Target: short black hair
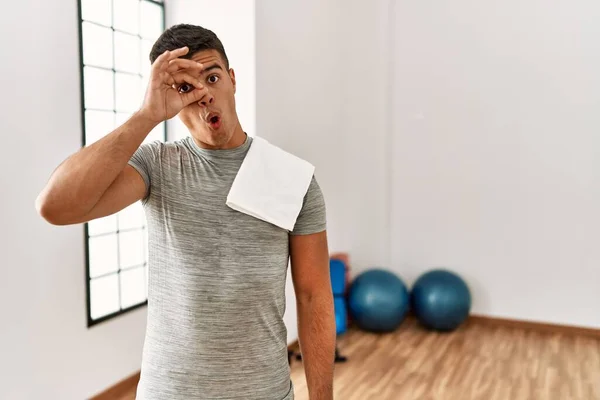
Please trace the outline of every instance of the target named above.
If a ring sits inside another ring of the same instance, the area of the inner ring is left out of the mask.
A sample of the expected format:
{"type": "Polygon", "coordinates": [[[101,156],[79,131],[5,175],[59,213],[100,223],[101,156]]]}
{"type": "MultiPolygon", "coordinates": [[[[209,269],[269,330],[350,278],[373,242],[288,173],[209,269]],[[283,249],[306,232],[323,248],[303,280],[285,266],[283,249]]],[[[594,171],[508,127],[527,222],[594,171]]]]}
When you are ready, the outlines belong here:
{"type": "Polygon", "coordinates": [[[189,59],[195,54],[200,51],[207,50],[216,50],[222,57],[227,69],[229,69],[229,62],[223,45],[221,41],[213,31],[199,26],[188,24],[177,24],[164,31],[154,44],[149,55],[151,64],[164,52],[187,46],[189,51],[183,58],[189,59]]]}

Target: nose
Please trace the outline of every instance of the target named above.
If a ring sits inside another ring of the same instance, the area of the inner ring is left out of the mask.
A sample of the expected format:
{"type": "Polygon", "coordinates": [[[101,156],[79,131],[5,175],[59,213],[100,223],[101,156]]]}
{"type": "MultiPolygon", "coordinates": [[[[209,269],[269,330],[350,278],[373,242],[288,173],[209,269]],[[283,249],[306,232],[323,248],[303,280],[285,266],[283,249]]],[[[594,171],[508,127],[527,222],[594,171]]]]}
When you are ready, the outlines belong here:
{"type": "Polygon", "coordinates": [[[214,96],[209,92],[203,96],[198,103],[200,105],[205,107],[213,103],[214,101],[214,96]]]}

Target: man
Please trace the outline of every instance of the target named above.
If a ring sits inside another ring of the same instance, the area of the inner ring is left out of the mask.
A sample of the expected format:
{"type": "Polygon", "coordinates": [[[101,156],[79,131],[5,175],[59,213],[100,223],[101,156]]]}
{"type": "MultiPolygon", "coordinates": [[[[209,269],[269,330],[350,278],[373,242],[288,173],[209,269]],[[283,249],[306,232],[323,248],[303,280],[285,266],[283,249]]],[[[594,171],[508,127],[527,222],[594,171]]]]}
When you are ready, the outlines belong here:
{"type": "Polygon", "coordinates": [[[287,357],[287,332],[282,318],[285,307],[285,281],[289,258],[297,300],[299,337],[309,392],[310,400],[329,400],[333,398],[332,390],[335,344],[335,324],[329,274],[324,199],[315,178],[311,182],[294,229],[290,232],[225,206],[227,193],[252,142],[240,125],[235,108],[236,79],[220,41],[213,32],[197,26],[177,25],[164,32],[154,45],[150,55],[152,70],[143,105],[128,121],[100,140],[70,156],[54,172],[35,204],[39,212],[51,224],[61,225],[81,223],[112,214],[141,199],[145,208],[149,232],[149,269],[148,320],[137,399],[142,400],[242,399],[289,400],[294,398],[287,357]],[[153,127],[177,115],[189,130],[191,136],[173,143],[141,144],[153,127]]]}

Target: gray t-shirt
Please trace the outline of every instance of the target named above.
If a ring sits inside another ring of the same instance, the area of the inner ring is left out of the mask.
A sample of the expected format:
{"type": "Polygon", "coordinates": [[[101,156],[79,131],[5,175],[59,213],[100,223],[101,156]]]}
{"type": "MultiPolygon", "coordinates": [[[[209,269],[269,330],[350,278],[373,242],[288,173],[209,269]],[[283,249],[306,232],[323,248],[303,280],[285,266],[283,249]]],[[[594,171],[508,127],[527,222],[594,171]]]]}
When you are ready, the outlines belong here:
{"type": "Polygon", "coordinates": [[[294,398],[287,356],[287,332],[283,319],[286,304],[285,289],[289,255],[289,235],[317,233],[326,229],[326,214],[323,196],[314,175],[295,227],[291,233],[276,226],[232,209],[225,204],[229,189],[253,139],[248,136],[245,143],[237,148],[226,150],[209,150],[201,148],[190,137],[171,143],[154,142],[142,145],[129,162],[142,176],[148,189],[143,201],[148,225],[149,247],[148,316],[140,380],[137,392],[137,400],[194,400],[199,399],[290,400],[294,398]]]}

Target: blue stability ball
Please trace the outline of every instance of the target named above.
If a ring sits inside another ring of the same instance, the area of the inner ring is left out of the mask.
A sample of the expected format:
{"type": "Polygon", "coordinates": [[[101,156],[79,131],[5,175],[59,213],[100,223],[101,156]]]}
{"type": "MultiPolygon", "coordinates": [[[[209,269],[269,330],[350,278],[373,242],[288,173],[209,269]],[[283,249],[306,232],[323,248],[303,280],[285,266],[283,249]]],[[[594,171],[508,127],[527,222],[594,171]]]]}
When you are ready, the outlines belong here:
{"type": "Polygon", "coordinates": [[[439,331],[451,331],[455,329],[465,321],[469,314],[471,306],[471,295],[468,287],[464,281],[456,274],[446,270],[438,269],[426,273],[419,277],[413,286],[411,293],[411,304],[414,312],[418,320],[427,328],[439,331]]]}
{"type": "Polygon", "coordinates": [[[393,273],[380,269],[374,269],[362,273],[355,278],[350,287],[348,303],[350,314],[358,327],[364,330],[374,332],[390,332],[395,330],[402,322],[407,312],[409,304],[409,295],[405,284],[393,273]]]}

